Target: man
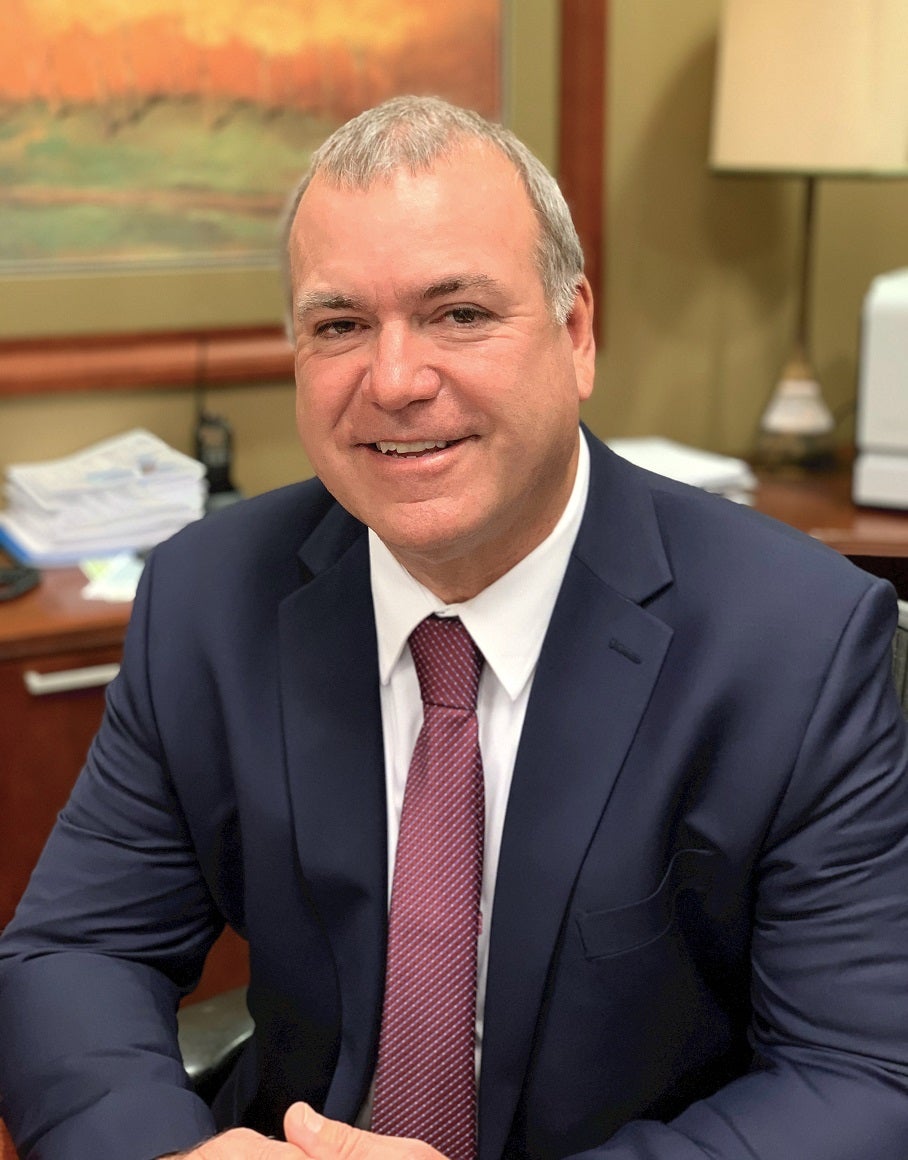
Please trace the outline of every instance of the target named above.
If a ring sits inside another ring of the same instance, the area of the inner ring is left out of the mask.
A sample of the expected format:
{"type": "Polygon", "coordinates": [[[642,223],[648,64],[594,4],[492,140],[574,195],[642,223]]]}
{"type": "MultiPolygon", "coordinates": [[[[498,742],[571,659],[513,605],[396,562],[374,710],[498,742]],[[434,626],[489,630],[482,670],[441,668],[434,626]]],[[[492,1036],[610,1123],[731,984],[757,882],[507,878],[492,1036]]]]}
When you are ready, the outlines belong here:
{"type": "MultiPolygon", "coordinates": [[[[815,542],[735,505],[631,467],[579,427],[579,404],[593,389],[592,299],[575,235],[556,185],[511,134],[431,98],[392,101],[342,127],[316,155],[295,207],[288,242],[300,436],[319,478],[239,505],[193,526],[151,555],[136,603],[121,671],[86,767],[0,948],[0,1082],[6,1116],[25,1156],[143,1160],[181,1150],[196,1160],[360,1160],[439,1156],[435,1138],[408,1129],[424,1113],[446,1120],[448,1098],[389,1119],[386,1073],[394,1013],[423,1015],[418,994],[398,1002],[397,891],[404,873],[410,762],[436,709],[415,670],[417,628],[432,614],[458,621],[482,654],[477,711],[450,707],[477,728],[486,806],[473,1009],[480,1160],[589,1154],[612,1160],[904,1160],[908,1143],[908,793],[906,732],[888,670],[895,607],[890,589],[815,542]],[[253,1040],[211,1113],[188,1089],[176,1048],[173,1011],[225,920],[250,940],[253,1040]]],[[[456,859],[432,880],[443,894],[456,859]]]]}

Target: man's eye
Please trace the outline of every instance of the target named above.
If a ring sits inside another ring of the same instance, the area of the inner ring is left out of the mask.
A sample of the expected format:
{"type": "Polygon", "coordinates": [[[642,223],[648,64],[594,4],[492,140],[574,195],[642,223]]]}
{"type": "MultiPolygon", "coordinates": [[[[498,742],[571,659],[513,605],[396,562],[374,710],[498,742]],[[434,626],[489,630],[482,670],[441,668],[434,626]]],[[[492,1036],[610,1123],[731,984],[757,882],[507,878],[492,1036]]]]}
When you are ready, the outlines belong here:
{"type": "Polygon", "coordinates": [[[353,320],[345,319],[335,319],[319,324],[316,328],[316,334],[320,336],[334,337],[348,335],[354,332],[358,326],[353,320]]]}
{"type": "Polygon", "coordinates": [[[458,325],[465,326],[474,325],[482,321],[488,317],[486,312],[474,307],[460,306],[449,309],[445,315],[458,325]]]}

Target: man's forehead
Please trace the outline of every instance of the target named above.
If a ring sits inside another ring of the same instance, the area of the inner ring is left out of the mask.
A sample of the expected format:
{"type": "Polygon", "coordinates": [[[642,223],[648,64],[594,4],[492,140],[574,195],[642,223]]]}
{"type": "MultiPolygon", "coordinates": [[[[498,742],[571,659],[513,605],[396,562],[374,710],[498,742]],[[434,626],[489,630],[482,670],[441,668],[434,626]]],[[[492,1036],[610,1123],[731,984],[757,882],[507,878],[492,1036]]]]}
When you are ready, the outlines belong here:
{"type": "Polygon", "coordinates": [[[387,169],[379,169],[365,180],[352,182],[343,177],[334,177],[328,170],[320,169],[314,174],[300,200],[299,208],[305,207],[306,199],[319,201],[345,198],[360,199],[379,198],[399,184],[418,184],[423,181],[441,182],[475,187],[478,177],[487,185],[490,177],[495,177],[504,191],[531,204],[519,171],[510,158],[492,143],[476,139],[465,139],[424,166],[415,166],[402,162],[387,169]]]}
{"type": "Polygon", "coordinates": [[[377,180],[366,189],[352,189],[336,184],[321,173],[315,176],[300,200],[289,235],[291,265],[299,275],[303,271],[299,263],[348,261],[354,251],[365,262],[367,253],[385,252],[384,260],[396,267],[417,265],[417,250],[429,261],[432,254],[441,264],[416,276],[427,283],[467,274],[496,273],[485,262],[492,255],[496,265],[506,255],[519,251],[536,263],[541,233],[541,223],[520,178],[509,162],[494,180],[466,165],[457,173],[444,173],[441,166],[414,176],[403,170],[377,180]],[[477,263],[467,257],[467,250],[476,258],[485,255],[477,263]]]}
{"type": "Polygon", "coordinates": [[[527,265],[537,266],[540,225],[520,176],[510,159],[498,150],[478,143],[485,154],[480,165],[475,150],[459,150],[416,174],[404,167],[379,176],[367,188],[351,188],[333,180],[330,173],[317,172],[300,200],[290,237],[290,267],[297,291],[317,295],[297,304],[297,317],[314,309],[356,309],[358,296],[373,297],[377,285],[400,300],[410,302],[471,290],[494,293],[496,280],[513,283],[518,265],[524,278],[533,276],[527,265]]]}

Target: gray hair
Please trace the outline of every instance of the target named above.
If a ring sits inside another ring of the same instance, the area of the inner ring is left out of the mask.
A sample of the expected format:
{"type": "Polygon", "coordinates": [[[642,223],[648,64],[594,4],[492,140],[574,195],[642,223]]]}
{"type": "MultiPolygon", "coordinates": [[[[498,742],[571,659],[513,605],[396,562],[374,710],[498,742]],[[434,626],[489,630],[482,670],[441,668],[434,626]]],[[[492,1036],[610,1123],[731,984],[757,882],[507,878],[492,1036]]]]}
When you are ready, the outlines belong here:
{"type": "Polygon", "coordinates": [[[565,324],[583,276],[583,254],[571,215],[558,183],[545,167],[511,131],[471,111],[431,96],[402,96],[391,99],[356,116],[333,132],[313,154],[308,168],[289,202],[284,225],[284,239],[287,244],[295,213],[306,190],[316,174],[323,174],[328,181],[341,188],[363,190],[403,168],[414,174],[430,170],[437,160],[451,155],[464,141],[477,140],[498,149],[514,166],[524,186],[541,228],[535,254],[546,300],[558,325],[565,324]]]}

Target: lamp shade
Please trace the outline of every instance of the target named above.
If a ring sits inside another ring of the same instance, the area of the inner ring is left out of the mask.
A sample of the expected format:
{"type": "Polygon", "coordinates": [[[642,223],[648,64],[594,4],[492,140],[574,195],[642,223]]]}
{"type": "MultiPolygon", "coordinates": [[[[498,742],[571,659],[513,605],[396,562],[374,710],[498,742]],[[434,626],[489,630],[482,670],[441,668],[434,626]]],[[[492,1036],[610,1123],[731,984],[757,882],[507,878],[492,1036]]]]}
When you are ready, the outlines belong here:
{"type": "Polygon", "coordinates": [[[889,176],[908,176],[908,0],[724,0],[720,22],[710,161],[713,169],[730,171],[889,176]]]}

